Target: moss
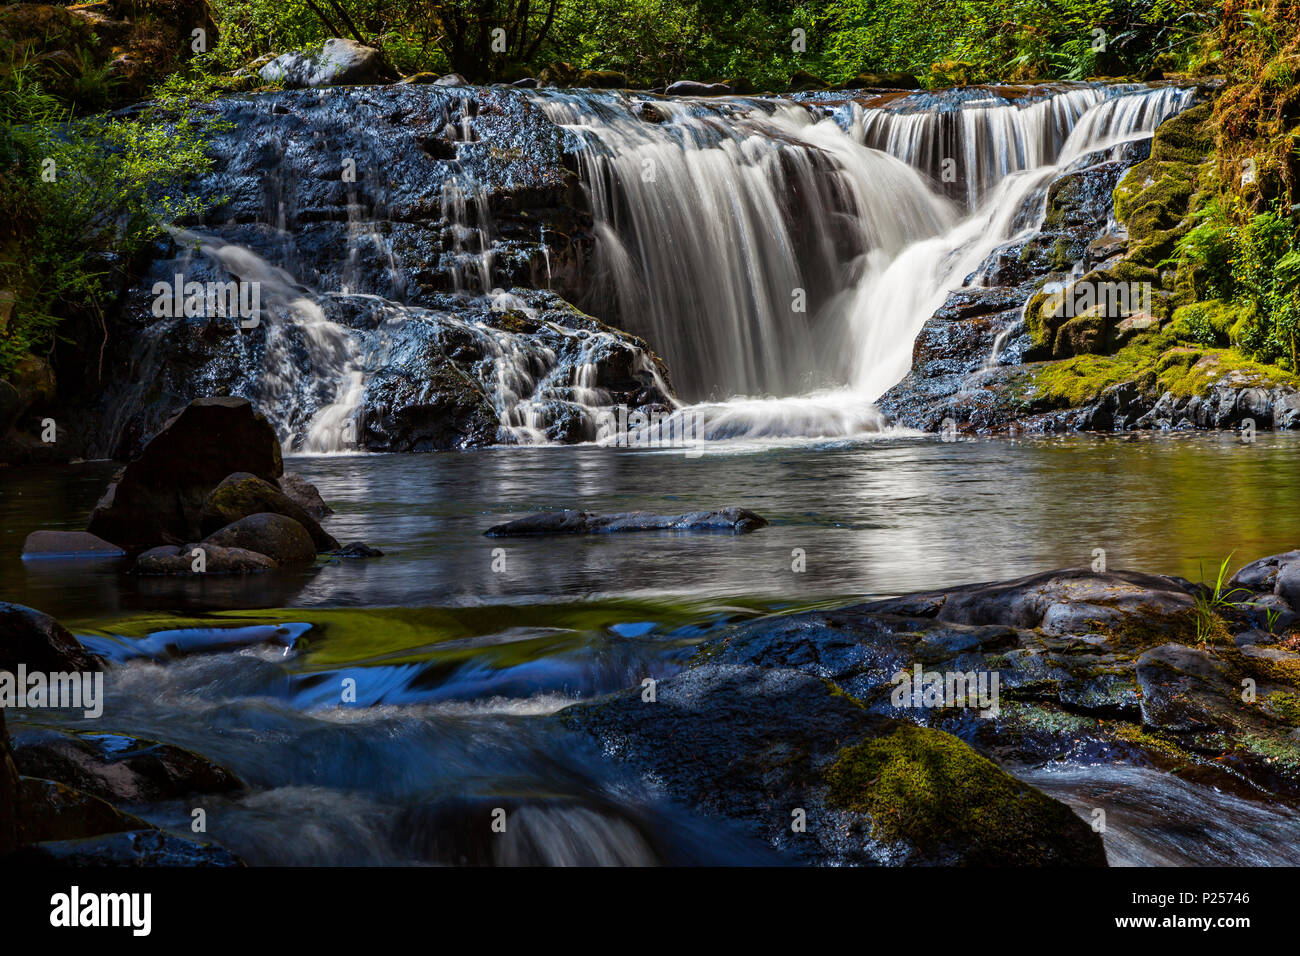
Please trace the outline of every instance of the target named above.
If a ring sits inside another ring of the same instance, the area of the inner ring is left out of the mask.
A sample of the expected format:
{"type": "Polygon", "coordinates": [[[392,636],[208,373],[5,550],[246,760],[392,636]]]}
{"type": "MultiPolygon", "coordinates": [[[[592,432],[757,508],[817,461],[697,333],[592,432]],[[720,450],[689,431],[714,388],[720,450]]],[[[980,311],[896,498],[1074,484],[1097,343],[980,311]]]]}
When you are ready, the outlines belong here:
{"type": "Polygon", "coordinates": [[[1270,711],[1277,717],[1284,722],[1294,726],[1300,726],[1300,693],[1278,692],[1270,693],[1266,699],[1270,711]]]}
{"type": "Polygon", "coordinates": [[[978,865],[1020,865],[1042,863],[1066,840],[1082,842],[1092,835],[1070,809],[1012,777],[957,738],[937,730],[904,724],[889,734],[842,750],[826,773],[830,804],[871,816],[873,838],[884,841],[905,841],[926,855],[957,853],[963,862],[978,865]]]}
{"type": "Polygon", "coordinates": [[[1180,399],[1207,395],[1214,384],[1230,373],[1238,373],[1243,383],[1269,388],[1285,385],[1300,388],[1300,378],[1276,367],[1253,361],[1234,349],[1218,349],[1169,344],[1177,339],[1173,330],[1166,330],[1158,335],[1140,337],[1113,356],[1082,354],[1046,365],[1035,373],[1036,403],[1049,408],[1078,407],[1096,402],[1106,389],[1121,383],[1136,382],[1145,391],[1162,395],[1167,392],[1180,399]]]}

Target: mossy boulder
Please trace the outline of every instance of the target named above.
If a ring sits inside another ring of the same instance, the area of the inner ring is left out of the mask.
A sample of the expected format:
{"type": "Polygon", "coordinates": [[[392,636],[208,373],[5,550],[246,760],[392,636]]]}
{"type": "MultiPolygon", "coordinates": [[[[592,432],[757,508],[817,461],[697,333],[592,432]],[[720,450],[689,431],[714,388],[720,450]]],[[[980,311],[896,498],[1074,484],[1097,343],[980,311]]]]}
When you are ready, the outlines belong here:
{"type": "Polygon", "coordinates": [[[903,723],[891,733],[845,748],[826,773],[829,803],[869,816],[873,838],[903,843],[930,863],[984,866],[1107,865],[1101,837],[1067,806],[1014,778],[951,734],[903,723]]]}
{"type": "Polygon", "coordinates": [[[577,75],[572,85],[583,88],[604,89],[623,89],[628,87],[628,80],[626,75],[620,72],[609,70],[582,70],[577,75]]]}
{"type": "Polygon", "coordinates": [[[830,84],[822,78],[804,70],[798,70],[790,76],[788,87],[789,92],[816,91],[830,89],[830,84]]]}
{"type": "Polygon", "coordinates": [[[308,531],[318,552],[336,550],[340,544],[321,528],[318,522],[304,509],[271,483],[248,472],[238,472],[228,476],[212,491],[204,502],[200,516],[201,533],[210,535],[224,527],[250,515],[267,512],[283,515],[295,521],[308,531]]]}

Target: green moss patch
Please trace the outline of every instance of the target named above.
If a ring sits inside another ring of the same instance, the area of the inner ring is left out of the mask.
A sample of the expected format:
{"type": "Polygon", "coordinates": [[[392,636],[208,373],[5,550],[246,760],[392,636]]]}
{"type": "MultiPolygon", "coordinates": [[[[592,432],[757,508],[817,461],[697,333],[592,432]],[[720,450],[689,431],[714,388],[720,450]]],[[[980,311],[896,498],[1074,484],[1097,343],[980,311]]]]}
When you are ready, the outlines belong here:
{"type": "MultiPolygon", "coordinates": [[[[1069,808],[1012,777],[957,738],[937,730],[904,724],[889,734],[844,749],[826,773],[830,804],[869,815],[874,839],[906,842],[928,855],[958,854],[963,862],[979,865],[1037,865],[1057,858],[1064,847],[1071,844],[1071,859],[1088,854],[1087,843],[1096,837],[1069,808]]],[[[1094,852],[1102,853],[1099,839],[1094,852]]]]}

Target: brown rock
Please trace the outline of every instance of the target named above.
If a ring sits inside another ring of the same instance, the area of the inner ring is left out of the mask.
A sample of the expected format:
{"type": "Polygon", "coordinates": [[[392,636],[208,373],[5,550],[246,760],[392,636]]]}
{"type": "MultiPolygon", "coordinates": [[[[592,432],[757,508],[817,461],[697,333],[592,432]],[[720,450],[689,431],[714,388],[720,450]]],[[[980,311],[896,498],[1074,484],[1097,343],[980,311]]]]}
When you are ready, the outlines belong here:
{"type": "Polygon", "coordinates": [[[206,539],[201,545],[244,549],[268,556],[281,567],[310,566],[315,560],[317,551],[310,535],[302,525],[290,518],[274,513],[260,513],[245,517],[221,529],[206,539]]]}
{"type": "Polygon", "coordinates": [[[228,476],[213,490],[204,503],[200,518],[201,532],[210,534],[247,516],[260,513],[276,513],[292,519],[304,527],[311,536],[317,551],[330,551],[339,547],[339,543],[322,529],[311,515],[276,486],[249,473],[239,472],[228,476]]]}

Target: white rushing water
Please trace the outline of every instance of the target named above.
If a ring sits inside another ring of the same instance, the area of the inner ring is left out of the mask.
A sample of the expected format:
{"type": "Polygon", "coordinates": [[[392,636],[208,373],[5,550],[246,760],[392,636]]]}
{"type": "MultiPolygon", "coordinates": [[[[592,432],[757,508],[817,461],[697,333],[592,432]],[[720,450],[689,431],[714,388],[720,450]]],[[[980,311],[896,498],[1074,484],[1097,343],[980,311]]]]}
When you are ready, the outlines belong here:
{"type": "MultiPolygon", "coordinates": [[[[1035,100],[1008,101],[974,89],[911,95],[882,108],[745,98],[663,100],[615,92],[549,92],[534,94],[550,118],[580,138],[579,161],[596,233],[594,286],[608,295],[598,315],[646,338],[666,359],[684,404],[666,426],[704,438],[841,437],[882,432],[885,421],[872,403],[908,373],[915,337],[953,289],[980,281],[980,268],[995,250],[1040,228],[1051,181],[1075,164],[1150,133],[1190,101],[1191,93],[1171,87],[1099,86],[1066,87],[1035,100]]],[[[260,285],[266,337],[254,388],[289,450],[324,453],[357,449],[369,370],[382,368],[388,354],[363,333],[331,321],[322,307],[328,295],[355,295],[363,259],[379,259],[397,295],[405,287],[399,263],[373,220],[350,195],[348,257],[337,292],[311,291],[245,247],[191,234],[182,238],[233,277],[260,285]]],[[[503,442],[545,443],[558,414],[577,414],[599,441],[611,396],[595,386],[598,352],[616,340],[602,333],[587,339],[577,360],[560,361],[551,346],[482,324],[381,299],[381,337],[414,320],[462,328],[489,358],[477,383],[498,414],[503,442]]],[[[467,176],[451,176],[442,187],[443,260],[455,292],[502,309],[531,310],[493,285],[495,250],[488,191],[467,176]]],[[[657,381],[653,360],[639,353],[635,365],[657,381]]],[[[555,325],[552,334],[579,336],[555,325]]]]}
{"type": "Polygon", "coordinates": [[[614,289],[620,323],[647,337],[664,354],[684,397],[699,402],[708,437],[840,436],[878,429],[882,420],[871,404],[907,374],[915,338],[925,322],[999,247],[1040,228],[1050,181],[1083,157],[1146,136],[1190,102],[1190,92],[1173,88],[1089,86],[1059,91],[1033,102],[1015,103],[964,90],[954,99],[922,94],[907,107],[822,109],[816,105],[757,100],[646,101],[615,93],[544,94],[543,104],[552,118],[583,138],[582,169],[596,223],[598,268],[614,289]]]}

